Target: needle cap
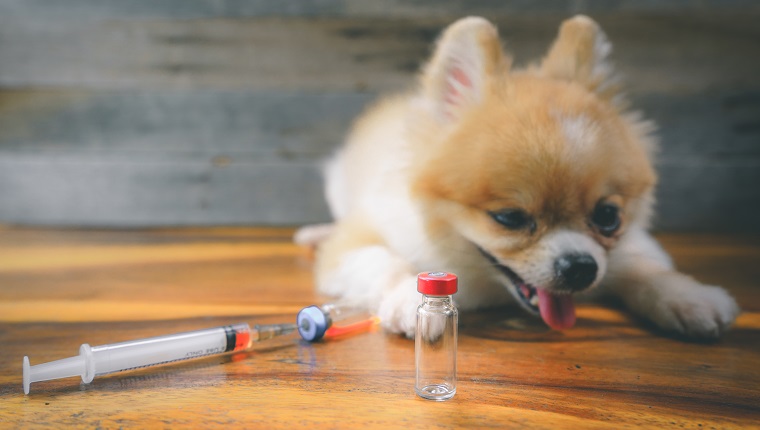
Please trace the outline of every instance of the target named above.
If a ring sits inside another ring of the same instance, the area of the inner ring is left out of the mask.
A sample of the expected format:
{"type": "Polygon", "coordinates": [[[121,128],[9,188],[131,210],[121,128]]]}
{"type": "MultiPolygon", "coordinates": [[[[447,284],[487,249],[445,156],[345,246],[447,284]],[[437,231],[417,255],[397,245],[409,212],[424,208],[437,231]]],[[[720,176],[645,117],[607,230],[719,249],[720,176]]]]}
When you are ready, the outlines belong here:
{"type": "Polygon", "coordinates": [[[331,324],[330,320],[320,308],[316,306],[310,306],[301,310],[297,316],[297,323],[300,336],[305,340],[311,342],[321,339],[331,324]]]}

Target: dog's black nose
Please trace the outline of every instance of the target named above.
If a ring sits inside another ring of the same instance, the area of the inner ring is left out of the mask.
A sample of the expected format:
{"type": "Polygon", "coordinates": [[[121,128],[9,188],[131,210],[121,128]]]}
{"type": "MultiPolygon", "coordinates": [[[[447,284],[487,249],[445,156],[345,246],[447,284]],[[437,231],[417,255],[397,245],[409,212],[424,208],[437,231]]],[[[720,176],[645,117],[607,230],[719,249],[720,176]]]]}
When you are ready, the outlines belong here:
{"type": "Polygon", "coordinates": [[[554,264],[556,275],[563,285],[573,291],[580,291],[586,289],[592,284],[596,277],[598,267],[596,262],[592,256],[588,254],[568,254],[557,259],[554,264]]]}

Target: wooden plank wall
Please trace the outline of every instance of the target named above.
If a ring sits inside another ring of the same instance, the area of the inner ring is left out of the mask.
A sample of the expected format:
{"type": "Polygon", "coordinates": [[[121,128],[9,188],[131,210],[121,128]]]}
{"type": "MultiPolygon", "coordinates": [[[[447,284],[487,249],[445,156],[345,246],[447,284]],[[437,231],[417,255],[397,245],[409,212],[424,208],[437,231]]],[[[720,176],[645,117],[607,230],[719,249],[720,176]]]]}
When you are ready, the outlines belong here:
{"type": "Polygon", "coordinates": [[[319,162],[336,147],[355,116],[381,92],[407,88],[436,35],[448,23],[462,15],[481,14],[496,22],[507,45],[522,65],[543,54],[562,19],[580,11],[600,21],[614,45],[614,61],[625,76],[634,106],[659,123],[661,130],[659,213],[655,226],[663,230],[760,232],[760,138],[760,6],[752,1],[652,2],[578,1],[566,2],[320,0],[316,1],[97,0],[1,0],[0,5],[0,223],[122,227],[164,225],[263,224],[299,224],[329,219],[321,188],[319,162]]]}

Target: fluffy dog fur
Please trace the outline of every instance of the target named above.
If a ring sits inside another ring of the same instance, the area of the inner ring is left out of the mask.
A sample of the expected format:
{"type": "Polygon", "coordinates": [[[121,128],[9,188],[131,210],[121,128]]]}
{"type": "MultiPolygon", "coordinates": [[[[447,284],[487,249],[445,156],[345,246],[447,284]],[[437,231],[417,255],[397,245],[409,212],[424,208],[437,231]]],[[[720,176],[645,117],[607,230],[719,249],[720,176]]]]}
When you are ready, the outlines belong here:
{"type": "Polygon", "coordinates": [[[582,290],[601,289],[619,297],[631,311],[667,331],[697,338],[716,338],[730,326],[739,312],[735,301],[721,288],[704,285],[674,269],[669,257],[646,231],[651,212],[656,175],[650,160],[655,147],[650,124],[627,111],[607,57],[612,48],[598,25],[588,17],[577,16],[564,22],[552,47],[540,63],[524,70],[511,70],[511,58],[503,52],[496,28],[484,18],[463,18],[445,29],[415,91],[381,100],[357,121],[345,145],[326,165],[327,198],[336,222],[333,226],[307,227],[296,235],[299,243],[319,243],[315,272],[319,291],[365,306],[378,315],[387,329],[412,336],[415,330],[415,310],[421,299],[416,290],[416,273],[429,270],[446,270],[460,275],[460,292],[454,297],[460,310],[471,310],[515,300],[555,329],[567,329],[576,322],[572,294],[582,290]]]}

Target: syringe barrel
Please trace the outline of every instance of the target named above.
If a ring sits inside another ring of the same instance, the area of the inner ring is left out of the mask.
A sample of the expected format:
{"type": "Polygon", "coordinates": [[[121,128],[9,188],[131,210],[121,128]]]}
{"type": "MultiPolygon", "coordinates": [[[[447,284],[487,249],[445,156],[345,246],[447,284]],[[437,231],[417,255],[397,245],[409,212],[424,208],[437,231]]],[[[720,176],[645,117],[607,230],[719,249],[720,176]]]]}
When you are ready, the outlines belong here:
{"type": "Polygon", "coordinates": [[[248,324],[236,324],[226,326],[137,340],[92,347],[91,350],[95,376],[121,371],[210,355],[241,350],[249,348],[252,341],[248,324]]]}
{"type": "Polygon", "coordinates": [[[241,323],[232,325],[123,342],[92,347],[88,344],[82,344],[78,356],[31,366],[28,357],[24,357],[22,366],[23,372],[23,386],[25,394],[29,393],[30,383],[73,376],[81,376],[83,382],[90,383],[95,376],[217,354],[227,353],[249,349],[253,342],[272,338],[290,333],[296,329],[295,324],[258,325],[253,332],[248,324],[241,323]]]}

